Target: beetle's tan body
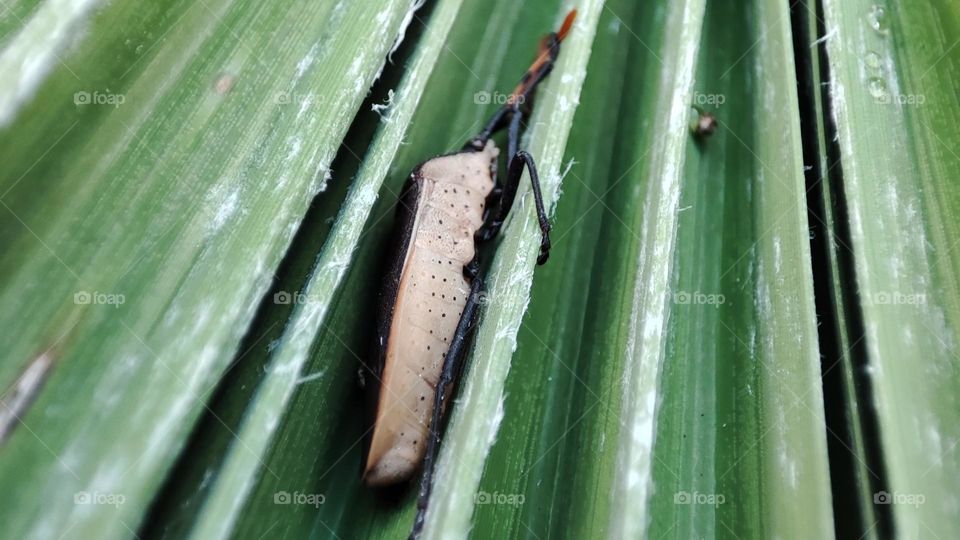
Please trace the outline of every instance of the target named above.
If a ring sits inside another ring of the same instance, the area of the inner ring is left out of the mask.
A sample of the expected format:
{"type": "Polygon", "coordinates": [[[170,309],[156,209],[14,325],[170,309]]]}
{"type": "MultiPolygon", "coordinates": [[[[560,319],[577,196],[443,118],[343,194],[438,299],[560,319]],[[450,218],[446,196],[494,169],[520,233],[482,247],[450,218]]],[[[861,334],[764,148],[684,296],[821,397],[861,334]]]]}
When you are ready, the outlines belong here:
{"type": "Polygon", "coordinates": [[[474,234],[483,225],[484,203],[495,185],[494,175],[499,151],[491,141],[483,150],[463,152],[431,159],[414,171],[412,182],[418,182],[415,201],[409,210],[412,216],[410,235],[405,250],[387,335],[381,384],[374,429],[365,470],[365,481],[371,485],[388,485],[407,479],[415,472],[424,456],[435,392],[445,357],[466,304],[471,285],[462,270],[475,256],[474,234]]]}

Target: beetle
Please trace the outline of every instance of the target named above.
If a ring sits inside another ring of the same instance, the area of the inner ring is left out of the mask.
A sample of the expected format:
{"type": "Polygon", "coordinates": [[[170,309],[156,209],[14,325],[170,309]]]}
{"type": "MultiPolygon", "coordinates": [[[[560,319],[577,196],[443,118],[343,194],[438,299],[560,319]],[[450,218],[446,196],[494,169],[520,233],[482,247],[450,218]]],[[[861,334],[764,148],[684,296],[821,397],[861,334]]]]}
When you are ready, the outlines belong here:
{"type": "Polygon", "coordinates": [[[363,478],[367,485],[375,487],[392,485],[409,480],[422,465],[422,473],[415,520],[411,538],[417,538],[423,524],[441,432],[441,423],[450,393],[462,367],[467,340],[475,323],[483,285],[477,248],[496,237],[513,205],[524,168],[529,172],[541,237],[538,265],[546,262],[550,248],[550,224],[544,207],[536,165],[528,152],[518,149],[521,124],[531,113],[530,101],[538,84],[549,74],[559,54],[560,45],[571,28],[577,12],[572,9],[557,32],[550,33],[540,40],[538,55],[511,94],[480,131],[457,152],[432,158],[413,168],[397,207],[397,239],[382,293],[374,373],[380,384],[363,478]],[[498,182],[497,173],[500,151],[491,136],[503,129],[507,129],[507,151],[506,182],[498,182]]]}

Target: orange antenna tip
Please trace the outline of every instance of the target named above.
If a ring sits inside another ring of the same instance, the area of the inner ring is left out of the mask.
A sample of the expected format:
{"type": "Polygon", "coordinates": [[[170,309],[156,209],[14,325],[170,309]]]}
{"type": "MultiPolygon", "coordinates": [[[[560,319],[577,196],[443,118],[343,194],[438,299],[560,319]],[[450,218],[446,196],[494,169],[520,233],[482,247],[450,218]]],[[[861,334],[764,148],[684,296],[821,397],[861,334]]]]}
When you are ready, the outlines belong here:
{"type": "Polygon", "coordinates": [[[566,16],[562,25],[560,29],[557,33],[557,37],[558,41],[562,41],[565,38],[572,26],[577,14],[577,9],[572,9],[566,16]]]}

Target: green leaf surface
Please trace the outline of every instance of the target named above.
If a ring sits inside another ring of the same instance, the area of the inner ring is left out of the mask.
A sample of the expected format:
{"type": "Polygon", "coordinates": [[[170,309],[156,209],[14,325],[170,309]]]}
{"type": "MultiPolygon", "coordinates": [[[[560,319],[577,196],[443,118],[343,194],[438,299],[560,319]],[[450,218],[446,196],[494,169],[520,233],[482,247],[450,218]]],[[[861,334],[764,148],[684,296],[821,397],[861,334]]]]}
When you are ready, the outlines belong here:
{"type": "Polygon", "coordinates": [[[657,439],[653,535],[803,538],[833,536],[833,522],[810,253],[797,89],[788,3],[756,0],[744,6],[709,5],[703,48],[719,52],[701,59],[695,102],[716,113],[720,127],[714,137],[691,144],[678,241],[672,336],[657,439]]]}
{"type": "Polygon", "coordinates": [[[683,25],[658,18],[663,8],[609,7],[618,14],[600,27],[625,34],[632,51],[626,60],[611,53],[608,62],[626,62],[637,74],[619,89],[588,79],[579,133],[568,153],[584,152],[585,163],[572,169],[574,196],[562,199],[557,228],[572,223],[570,231],[558,230],[558,256],[569,258],[539,276],[504,404],[504,425],[480,488],[492,502],[480,511],[515,536],[548,534],[646,531],[651,536],[703,537],[735,535],[803,535],[811,523],[826,537],[832,529],[811,280],[809,274],[798,118],[782,101],[796,103],[787,6],[757,1],[748,10],[711,4],[707,9],[695,92],[688,90],[677,128],[650,129],[652,121],[672,119],[667,102],[683,90],[669,87],[683,82],[665,68],[678,65],[657,41],[682,34],[683,25]],[[653,194],[641,213],[629,196],[667,176],[665,164],[648,156],[665,154],[645,133],[672,133],[688,142],[688,103],[698,101],[720,117],[721,130],[701,145],[691,140],[670,160],[685,176],[674,180],[682,200],[665,206],[678,218],[675,249],[668,234],[656,241],[639,242],[643,228],[630,220],[655,217],[660,199],[653,194]],[[642,264],[654,264],[658,245],[673,257],[664,264],[670,281],[657,288],[638,285],[644,315],[633,323],[657,321],[655,291],[667,300],[668,322],[648,337],[666,336],[664,351],[634,365],[638,375],[627,377],[631,364],[617,355],[634,327],[617,302],[634,302],[630,276],[637,276],[637,253],[642,264]],[[639,501],[627,508],[607,501],[614,477],[625,487],[636,481],[639,501]],[[642,453],[644,445],[652,446],[645,475],[641,459],[635,473],[613,457],[625,448],[642,453]],[[631,406],[657,430],[644,437],[624,420],[631,406]],[[656,404],[636,404],[637,391],[651,387],[656,404]],[[523,495],[522,507],[494,503],[499,496],[523,495]],[[661,93],[653,91],[661,67],[665,73],[661,93]],[[708,498],[721,504],[690,504],[708,498]]]}
{"type": "MultiPolygon", "coordinates": [[[[53,530],[79,537],[125,537],[136,527],[214,385],[230,361],[311,198],[324,188],[328,166],[356,110],[385,59],[408,7],[403,1],[390,4],[282,2],[215,2],[109,6],[68,27],[76,43],[69,53],[41,58],[50,74],[4,129],[5,144],[0,150],[0,229],[5,250],[0,260],[2,313],[0,383],[5,389],[37,363],[49,365],[42,388],[28,412],[4,405],[21,423],[5,443],[0,460],[0,476],[32,479],[3,495],[1,515],[9,535],[47,537],[53,530]],[[364,47],[347,47],[363,35],[364,47]],[[105,497],[116,504],[96,504],[105,497]]],[[[36,42],[47,37],[21,33],[3,54],[11,63],[38,61],[33,51],[54,45],[36,42]]],[[[57,6],[52,3],[40,7],[26,28],[57,6]]],[[[37,394],[37,383],[23,393],[37,394]]]]}
{"type": "Polygon", "coordinates": [[[444,1],[437,9],[414,57],[407,67],[404,79],[383,115],[382,126],[368,153],[306,286],[287,300],[296,303],[283,335],[274,347],[267,372],[245,413],[243,423],[235,434],[228,455],[191,536],[206,539],[227,537],[244,506],[247,496],[260,472],[263,455],[297,386],[303,382],[302,366],[307,360],[311,346],[320,332],[334,295],[346,272],[389,166],[394,158],[452,25],[461,6],[461,0],[444,1]]]}
{"type": "Polygon", "coordinates": [[[502,235],[482,248],[486,293],[445,433],[424,536],[430,538],[956,538],[958,339],[960,332],[960,187],[960,10],[952,0],[894,1],[525,0],[339,1],[164,0],[136,5],[92,0],[6,0],[0,12],[0,362],[0,509],[5,534],[19,538],[404,538],[413,523],[417,482],[377,491],[361,483],[371,397],[380,383],[362,372],[372,357],[384,265],[392,247],[398,194],[417,163],[461,148],[509,94],[536,54],[538,41],[575,6],[580,12],[552,73],[539,88],[520,145],[535,156],[553,226],[551,260],[535,267],[539,233],[527,177],[502,235]],[[716,115],[717,131],[707,138],[692,132],[699,111],[716,115]]]}
{"type": "Polygon", "coordinates": [[[841,152],[842,178],[859,305],[862,314],[869,380],[874,402],[862,404],[876,415],[886,477],[887,500],[881,499],[878,511],[892,514],[896,532],[906,537],[951,537],[956,535],[957,482],[960,478],[958,404],[957,398],[958,370],[957,342],[960,332],[960,253],[955,249],[960,233],[960,193],[956,180],[960,174],[960,123],[956,82],[960,67],[960,50],[956,47],[960,29],[960,6],[951,1],[936,1],[907,5],[894,2],[839,2],[824,0],[832,109],[841,152]]]}
{"type": "MultiPolygon", "coordinates": [[[[358,534],[374,537],[398,537],[407,533],[412,523],[412,493],[407,491],[399,498],[377,494],[360,484],[359,469],[362,456],[363,422],[355,384],[356,372],[371,349],[372,313],[381,273],[379,253],[384,251],[399,190],[409,170],[421,160],[459,148],[481,125],[493,109],[489,102],[477,97],[479,92],[506,94],[527,67],[535,51],[536,37],[554,29],[565,12],[553,2],[521,8],[512,2],[486,5],[467,4],[459,15],[411,125],[406,144],[401,146],[364,232],[355,259],[366,263],[351,266],[330,308],[328,320],[319,325],[320,335],[272,444],[262,462],[263,473],[250,493],[235,531],[241,536],[358,534]],[[275,505],[276,493],[323,494],[325,503],[320,507],[275,505]],[[511,28],[510,41],[493,39],[506,28],[511,28]],[[509,46],[530,53],[513,55],[509,46]],[[476,20],[489,20],[489,26],[477,26],[476,20]]],[[[560,64],[539,92],[536,111],[557,111],[568,125],[571,120],[584,66],[560,64]],[[573,69],[572,79],[562,75],[573,69]]],[[[250,372],[249,366],[240,366],[211,408],[225,419],[248,415],[247,404],[232,395],[249,393],[236,387],[262,383],[260,374],[250,372]]],[[[581,12],[577,28],[565,43],[561,57],[585,63],[590,49],[589,18],[581,12]]],[[[216,459],[206,463],[204,470],[184,465],[199,493],[212,478],[225,473],[216,459]]],[[[165,510],[151,523],[169,534],[186,526],[177,512],[165,510]]],[[[207,426],[217,431],[218,447],[230,446],[241,457],[245,449],[232,441],[233,433],[208,421],[207,426]]],[[[272,317],[264,317],[250,336],[271,335],[272,317]]],[[[300,290],[301,274],[282,278],[281,290],[300,290]]],[[[541,175],[545,176],[560,165],[540,158],[541,175]]],[[[441,3],[430,16],[430,25],[447,11],[441,3]]],[[[378,155],[375,141],[360,172],[378,155]]],[[[191,490],[176,490],[177,494],[195,500],[191,490]]],[[[349,178],[350,170],[333,171],[334,183],[340,174],[349,178]]],[[[380,137],[382,145],[396,142],[394,138],[380,137]]],[[[301,294],[308,303],[317,299],[313,294],[301,294]]],[[[338,242],[336,226],[328,242],[338,242]]],[[[552,144],[560,150],[565,146],[562,139],[552,144]]],[[[478,475],[484,465],[481,458],[476,464],[478,475]]],[[[272,353],[283,350],[282,338],[272,353]]],[[[251,355],[260,356],[261,342],[251,355]]],[[[559,181],[559,174],[552,172],[553,182],[559,181]]],[[[432,47],[428,40],[417,47],[432,47]]],[[[347,152],[356,154],[351,142],[347,152]]],[[[418,15],[414,25],[424,23],[418,15]]],[[[538,245],[537,234],[530,237],[538,245]]]]}

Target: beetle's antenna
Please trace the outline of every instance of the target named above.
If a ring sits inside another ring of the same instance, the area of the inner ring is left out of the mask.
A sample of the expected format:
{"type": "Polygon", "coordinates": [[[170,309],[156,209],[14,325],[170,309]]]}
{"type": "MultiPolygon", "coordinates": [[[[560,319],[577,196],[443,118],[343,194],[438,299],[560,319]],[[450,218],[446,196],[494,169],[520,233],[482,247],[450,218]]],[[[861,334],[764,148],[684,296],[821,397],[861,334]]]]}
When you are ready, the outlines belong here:
{"type": "Polygon", "coordinates": [[[577,9],[572,9],[565,18],[560,30],[556,33],[558,42],[562,42],[570,30],[575,19],[577,14],[577,9]]]}
{"type": "Polygon", "coordinates": [[[566,16],[559,30],[546,35],[541,39],[537,56],[532,64],[524,74],[519,83],[507,98],[506,103],[495,112],[482,131],[466,144],[464,148],[482,149],[489,138],[497,131],[507,126],[509,116],[522,115],[530,109],[522,110],[523,105],[530,99],[536,87],[550,72],[559,54],[560,44],[570,31],[577,14],[577,10],[573,8],[566,16]]]}
{"type": "Polygon", "coordinates": [[[577,13],[575,8],[567,14],[559,31],[547,35],[541,40],[538,55],[508,99],[507,105],[515,104],[518,109],[532,94],[535,88],[550,72],[559,54],[559,46],[570,30],[577,13]]]}

